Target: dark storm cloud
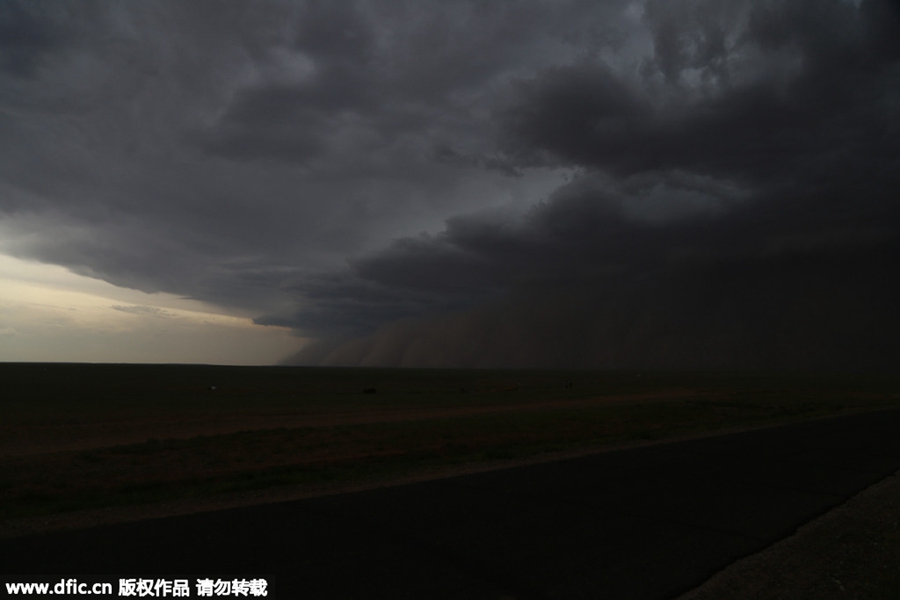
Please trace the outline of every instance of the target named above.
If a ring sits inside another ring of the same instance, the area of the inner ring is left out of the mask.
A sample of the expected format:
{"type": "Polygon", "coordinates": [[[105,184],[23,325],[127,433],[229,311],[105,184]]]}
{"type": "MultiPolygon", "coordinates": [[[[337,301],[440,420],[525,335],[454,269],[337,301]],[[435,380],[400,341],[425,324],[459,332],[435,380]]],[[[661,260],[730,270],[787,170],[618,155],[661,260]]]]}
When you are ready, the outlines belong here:
{"type": "Polygon", "coordinates": [[[539,76],[521,81],[513,106],[500,115],[506,122],[509,152],[526,160],[554,160],[627,174],[646,170],[679,168],[712,175],[747,179],[796,178],[798,169],[809,175],[845,161],[883,161],[897,150],[896,109],[890,102],[897,89],[896,11],[886,3],[864,2],[858,11],[850,2],[747,3],[723,2],[648,2],[645,16],[654,38],[654,54],[643,65],[641,86],[613,74],[606,65],[590,63],[551,69],[539,76]]]}
{"type": "Polygon", "coordinates": [[[352,343],[307,348],[295,360],[331,364],[430,366],[476,366],[897,368],[900,320],[892,307],[900,301],[900,285],[892,274],[900,252],[898,200],[900,52],[892,32],[900,31],[897,10],[887,3],[801,3],[649,2],[643,14],[655,47],[632,78],[593,60],[550,68],[515,83],[516,94],[497,114],[503,127],[505,155],[519,165],[574,165],[583,170],[519,222],[498,226],[475,215],[448,221],[445,231],[431,239],[410,238],[355,264],[355,276],[373,282],[437,293],[448,287],[509,292],[475,309],[397,322],[352,343]]]}
{"type": "Polygon", "coordinates": [[[0,251],[56,264],[123,286],[199,298],[325,340],[300,360],[372,364],[737,365],[846,364],[855,348],[858,363],[885,365],[896,353],[891,302],[899,299],[890,266],[896,262],[900,155],[900,23],[895,5],[887,0],[516,2],[421,2],[281,2],[3,3],[0,19],[0,251]]]}
{"type": "Polygon", "coordinates": [[[376,23],[365,17],[357,5],[350,3],[310,3],[297,6],[296,25],[290,33],[295,39],[280,51],[281,60],[293,60],[300,70],[296,81],[268,83],[239,91],[209,135],[205,145],[207,151],[238,159],[265,157],[301,163],[327,151],[326,142],[341,126],[341,118],[347,111],[368,112],[376,98],[371,97],[376,76],[370,69],[376,23]]]}
{"type": "Polygon", "coordinates": [[[589,15],[616,14],[621,2],[599,7],[575,2],[548,7],[541,3],[272,2],[222,4],[217,2],[71,3],[4,2],[2,15],[4,75],[0,82],[0,206],[5,224],[4,252],[62,265],[116,284],[148,291],[166,291],[262,312],[290,301],[295,281],[414,230],[432,229],[452,214],[506,201],[511,165],[499,155],[492,136],[491,103],[510,76],[582,51],[563,36],[578,35],[595,41],[605,35],[589,15]]]}
{"type": "MultiPolygon", "coordinates": [[[[338,298],[353,298],[358,313],[353,320],[360,324],[372,297],[381,308],[387,302],[419,296],[417,303],[406,305],[407,315],[436,312],[424,299],[496,299],[511,291],[518,298],[559,288],[579,289],[630,286],[680,274],[695,278],[699,272],[722,273],[732,264],[738,268],[759,263],[777,271],[780,260],[805,260],[826,264],[845,255],[880,259],[896,245],[895,228],[898,214],[889,189],[846,206],[849,192],[828,181],[803,192],[794,188],[764,196],[752,194],[734,186],[681,172],[646,173],[619,180],[597,175],[582,175],[516,221],[478,214],[450,219],[440,235],[400,239],[383,251],[355,260],[352,271],[339,280],[321,280],[317,295],[306,294],[314,302],[325,296],[329,305],[338,298]],[[382,290],[392,290],[392,296],[385,296],[382,290]]],[[[341,314],[338,322],[347,322],[347,315],[341,314]]],[[[303,327],[303,318],[294,324],[303,327]]],[[[369,324],[382,322],[374,317],[369,324]]]]}
{"type": "Polygon", "coordinates": [[[55,7],[48,3],[38,2],[23,4],[12,2],[5,2],[0,5],[0,69],[12,76],[27,78],[34,76],[43,56],[59,48],[65,40],[65,32],[61,23],[64,19],[65,8],[55,7]]]}
{"type": "Polygon", "coordinates": [[[420,152],[427,158],[455,159],[457,165],[492,168],[514,173],[502,159],[491,154],[489,109],[493,94],[510,74],[548,60],[543,51],[565,55],[583,51],[573,47],[572,37],[588,38],[593,43],[615,34],[603,28],[572,24],[581,15],[612,13],[624,3],[616,1],[592,10],[575,2],[562,3],[554,9],[537,2],[513,3],[296,3],[293,26],[286,33],[286,45],[265,57],[270,61],[302,64],[302,74],[291,81],[262,82],[236,94],[223,114],[210,129],[200,133],[201,144],[207,151],[237,158],[255,158],[304,162],[324,157],[347,167],[372,169],[376,165],[361,165],[349,156],[375,152],[396,156],[415,171],[422,169],[420,152]],[[349,136],[350,148],[334,143],[349,136]]]}
{"type": "MultiPolygon", "coordinates": [[[[531,213],[515,232],[472,235],[452,226],[436,244],[481,249],[471,258],[471,274],[487,261],[511,293],[484,301],[476,308],[392,322],[370,335],[346,343],[310,346],[293,360],[315,364],[425,367],[702,368],[809,368],[894,369],[900,353],[900,317],[894,307],[900,302],[900,284],[893,275],[900,253],[895,206],[889,222],[872,213],[843,221],[808,218],[827,197],[793,198],[752,198],[724,215],[683,217],[663,224],[627,219],[616,202],[599,199],[595,191],[582,187],[582,196],[560,196],[531,213]],[[799,214],[792,215],[780,207],[793,199],[799,214]]],[[[435,291],[453,282],[475,290],[486,279],[455,278],[440,259],[422,266],[422,252],[415,252],[411,260],[390,252],[373,258],[358,273],[376,281],[435,291]],[[446,282],[435,274],[448,273],[446,282]]]]}

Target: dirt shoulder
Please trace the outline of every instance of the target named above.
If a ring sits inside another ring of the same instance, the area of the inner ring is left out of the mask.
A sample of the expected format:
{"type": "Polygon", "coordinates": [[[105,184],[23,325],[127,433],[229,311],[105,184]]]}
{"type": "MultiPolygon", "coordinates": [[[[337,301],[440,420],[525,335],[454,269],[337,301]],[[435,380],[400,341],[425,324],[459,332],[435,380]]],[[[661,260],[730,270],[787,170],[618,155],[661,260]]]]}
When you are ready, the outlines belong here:
{"type": "Polygon", "coordinates": [[[677,600],[813,600],[850,599],[883,600],[900,598],[900,476],[898,472],[865,490],[842,505],[798,529],[795,535],[780,541],[763,551],[734,563],[699,587],[682,596],[677,600]]]}

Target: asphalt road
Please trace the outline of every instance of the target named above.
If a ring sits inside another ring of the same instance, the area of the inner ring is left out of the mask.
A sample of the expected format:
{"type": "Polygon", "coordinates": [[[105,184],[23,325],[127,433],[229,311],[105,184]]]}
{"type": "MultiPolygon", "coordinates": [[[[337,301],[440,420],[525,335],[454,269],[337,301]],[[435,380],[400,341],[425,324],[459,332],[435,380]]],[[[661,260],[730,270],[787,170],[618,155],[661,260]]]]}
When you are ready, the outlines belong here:
{"type": "Polygon", "coordinates": [[[74,577],[96,574],[138,577],[173,576],[270,577],[272,598],[367,598],[663,599],[677,597],[739,558],[762,549],[900,468],[900,410],[891,410],[695,440],[608,452],[581,458],[347,494],[0,541],[0,570],[4,574],[51,573],[74,577]]]}

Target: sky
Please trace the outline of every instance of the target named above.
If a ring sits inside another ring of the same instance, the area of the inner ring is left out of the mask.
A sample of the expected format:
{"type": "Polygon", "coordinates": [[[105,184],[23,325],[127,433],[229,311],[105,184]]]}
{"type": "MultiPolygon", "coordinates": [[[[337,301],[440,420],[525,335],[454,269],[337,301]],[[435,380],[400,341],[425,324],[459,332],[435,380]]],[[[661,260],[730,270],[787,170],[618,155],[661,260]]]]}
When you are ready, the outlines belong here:
{"type": "Polygon", "coordinates": [[[890,0],[550,0],[156,2],[0,0],[0,360],[433,367],[897,370],[900,366],[900,8],[890,0]]]}

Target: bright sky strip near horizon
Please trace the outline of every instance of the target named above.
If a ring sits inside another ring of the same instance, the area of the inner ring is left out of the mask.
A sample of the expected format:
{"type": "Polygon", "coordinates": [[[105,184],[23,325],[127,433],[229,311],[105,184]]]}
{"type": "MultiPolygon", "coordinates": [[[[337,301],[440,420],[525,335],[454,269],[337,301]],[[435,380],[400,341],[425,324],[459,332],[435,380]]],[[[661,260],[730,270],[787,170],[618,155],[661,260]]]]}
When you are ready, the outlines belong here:
{"type": "Polygon", "coordinates": [[[900,200],[900,9],[892,0],[694,0],[346,1],[269,0],[240,2],[149,0],[141,3],[11,0],[0,4],[0,360],[482,367],[900,369],[900,277],[900,200]]]}
{"type": "Polygon", "coordinates": [[[61,267],[26,261],[0,254],[0,360],[20,362],[107,362],[132,363],[251,364],[273,364],[297,347],[298,339],[285,328],[256,326],[250,318],[229,315],[216,307],[164,293],[151,294],[114,286],[102,281],[74,274],[61,267]]]}

